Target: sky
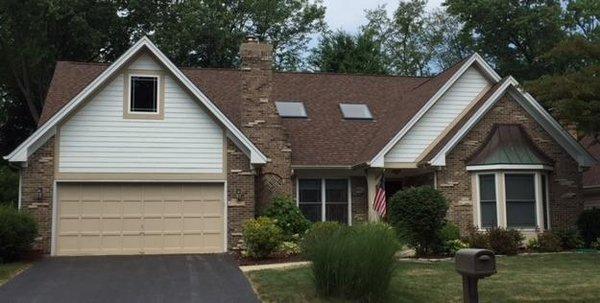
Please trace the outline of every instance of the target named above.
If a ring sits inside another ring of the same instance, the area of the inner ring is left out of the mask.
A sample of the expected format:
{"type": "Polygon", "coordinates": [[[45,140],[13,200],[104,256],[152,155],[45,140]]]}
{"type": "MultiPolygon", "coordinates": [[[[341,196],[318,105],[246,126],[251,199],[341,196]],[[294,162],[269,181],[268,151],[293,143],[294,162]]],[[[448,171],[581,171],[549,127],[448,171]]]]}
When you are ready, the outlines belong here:
{"type": "MultiPolygon", "coordinates": [[[[348,32],[355,33],[362,24],[366,23],[364,11],[367,9],[373,9],[380,5],[386,5],[387,10],[391,13],[397,7],[399,0],[324,0],[324,3],[327,8],[325,19],[330,28],[334,30],[341,29],[348,32]]],[[[442,0],[428,0],[427,9],[430,10],[441,7],[442,0]]]]}

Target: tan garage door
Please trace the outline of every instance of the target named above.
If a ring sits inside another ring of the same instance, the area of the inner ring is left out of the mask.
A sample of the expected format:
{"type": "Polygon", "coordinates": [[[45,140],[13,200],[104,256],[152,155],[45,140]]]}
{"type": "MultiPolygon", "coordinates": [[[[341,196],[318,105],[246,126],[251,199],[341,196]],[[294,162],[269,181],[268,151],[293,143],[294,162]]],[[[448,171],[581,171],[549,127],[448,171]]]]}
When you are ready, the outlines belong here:
{"type": "Polygon", "coordinates": [[[202,184],[192,183],[188,184],[122,183],[60,183],[58,187],[58,212],[56,250],[56,255],[109,255],[142,254],[197,253],[223,252],[225,235],[224,218],[223,184],[202,184]]]}

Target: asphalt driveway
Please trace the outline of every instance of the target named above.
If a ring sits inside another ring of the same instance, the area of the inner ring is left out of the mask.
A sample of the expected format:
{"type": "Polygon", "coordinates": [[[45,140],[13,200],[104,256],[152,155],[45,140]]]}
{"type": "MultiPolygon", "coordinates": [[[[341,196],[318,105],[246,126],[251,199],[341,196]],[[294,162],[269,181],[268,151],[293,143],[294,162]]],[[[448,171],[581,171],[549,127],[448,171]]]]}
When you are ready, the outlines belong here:
{"type": "Polygon", "coordinates": [[[66,257],[48,258],[36,263],[26,271],[0,287],[0,302],[134,302],[259,302],[250,285],[231,257],[221,254],[208,255],[131,256],[81,257],[66,257]]]}

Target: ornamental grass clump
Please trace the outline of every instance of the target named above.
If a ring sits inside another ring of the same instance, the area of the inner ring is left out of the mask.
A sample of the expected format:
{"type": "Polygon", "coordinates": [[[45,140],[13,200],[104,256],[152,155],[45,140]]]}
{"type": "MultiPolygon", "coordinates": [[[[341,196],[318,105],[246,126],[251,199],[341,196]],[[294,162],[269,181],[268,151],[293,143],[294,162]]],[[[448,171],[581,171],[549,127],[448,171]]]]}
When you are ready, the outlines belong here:
{"type": "Polygon", "coordinates": [[[312,263],[312,271],[317,292],[322,296],[339,298],[364,302],[375,302],[385,299],[391,279],[395,269],[395,260],[394,255],[399,247],[395,233],[391,227],[385,224],[374,223],[349,227],[338,225],[317,226],[309,231],[303,245],[304,254],[312,263]],[[318,237],[310,232],[320,233],[318,237]]]}

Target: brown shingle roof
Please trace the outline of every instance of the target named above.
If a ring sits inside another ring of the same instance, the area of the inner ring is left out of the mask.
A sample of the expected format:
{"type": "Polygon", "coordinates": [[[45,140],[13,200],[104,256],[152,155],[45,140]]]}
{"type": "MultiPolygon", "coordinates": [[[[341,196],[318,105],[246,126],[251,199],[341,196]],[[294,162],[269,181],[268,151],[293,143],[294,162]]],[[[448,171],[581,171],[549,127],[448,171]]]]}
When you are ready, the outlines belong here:
{"type": "MultiPolygon", "coordinates": [[[[369,161],[417,112],[462,65],[464,60],[435,77],[408,77],[310,73],[274,73],[273,82],[272,101],[304,101],[308,115],[307,119],[284,119],[284,124],[289,130],[292,147],[292,165],[324,166],[329,165],[342,165],[353,166],[369,161]],[[342,118],[338,103],[364,103],[368,105],[375,120],[346,120],[342,118]]],[[[182,72],[202,91],[209,97],[230,120],[239,126],[241,95],[241,74],[240,70],[182,68],[182,72]]],[[[72,62],[58,62],[39,124],[41,126],[107,68],[109,64],[96,64],[72,62]]]]}

